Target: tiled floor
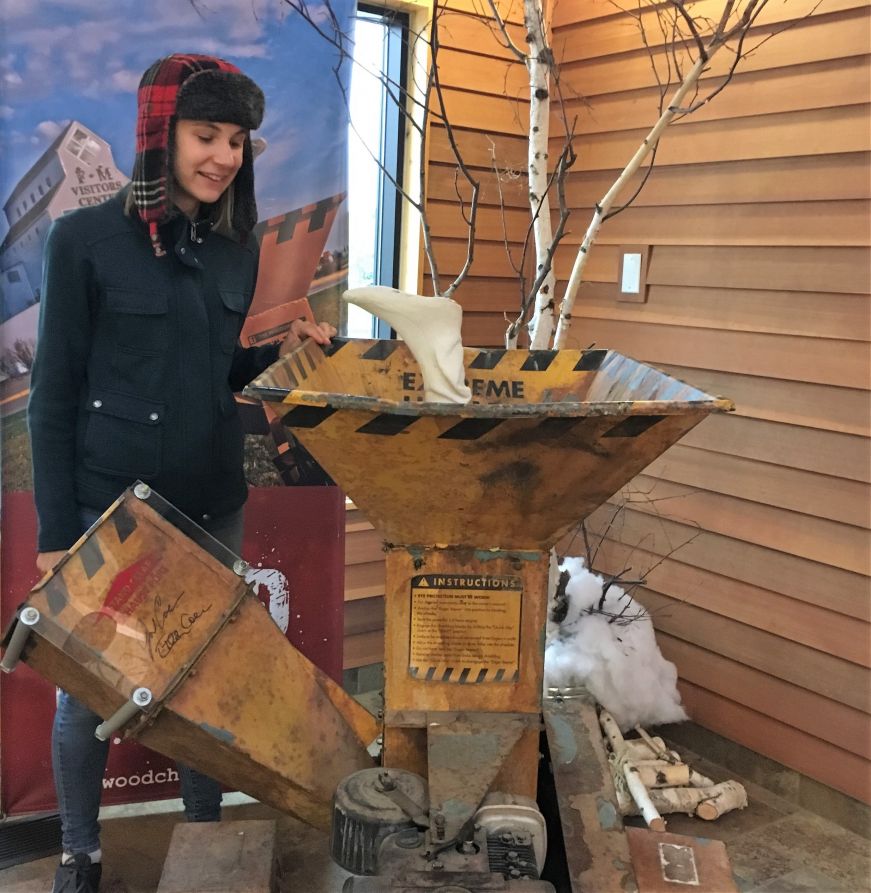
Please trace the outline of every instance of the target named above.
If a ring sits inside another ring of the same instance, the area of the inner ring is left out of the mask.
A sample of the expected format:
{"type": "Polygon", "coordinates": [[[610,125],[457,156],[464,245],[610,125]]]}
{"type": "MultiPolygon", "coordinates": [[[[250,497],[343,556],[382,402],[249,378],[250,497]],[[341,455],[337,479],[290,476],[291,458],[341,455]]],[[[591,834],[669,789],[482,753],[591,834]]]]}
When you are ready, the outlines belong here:
{"type": "MultiPolygon", "coordinates": [[[[759,786],[748,782],[749,808],[731,813],[712,823],[681,816],[669,817],[669,830],[675,833],[724,840],[739,888],[744,893],[871,893],[871,864],[868,839],[796,806],[759,786]]],[[[103,822],[104,872],[103,893],[152,893],[156,891],[174,823],[181,819],[179,812],[112,817],[103,822]]],[[[281,890],[296,893],[340,893],[346,874],[329,861],[327,836],[255,802],[224,807],[225,819],[275,818],[278,822],[281,877],[281,890]]],[[[45,893],[50,890],[56,856],[0,871],[1,893],[45,893]]],[[[727,779],[728,772],[690,754],[691,765],[718,781],[727,779]]]]}

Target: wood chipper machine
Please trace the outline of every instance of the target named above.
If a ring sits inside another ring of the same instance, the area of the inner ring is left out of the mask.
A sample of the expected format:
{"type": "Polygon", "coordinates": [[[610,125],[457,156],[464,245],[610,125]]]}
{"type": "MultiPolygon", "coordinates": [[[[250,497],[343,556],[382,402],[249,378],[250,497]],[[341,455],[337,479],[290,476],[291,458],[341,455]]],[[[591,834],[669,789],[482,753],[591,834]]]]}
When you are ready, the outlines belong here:
{"type": "MultiPolygon", "coordinates": [[[[377,722],[288,644],[244,584],[245,565],[141,483],[124,495],[33,591],[6,635],[5,669],[21,659],[108,719],[98,733],[128,735],[312,824],[331,828],[332,857],[351,873],[345,893],[498,891],[544,893],[555,888],[542,878],[549,832],[536,800],[541,728],[545,622],[552,579],[550,547],[711,411],[730,410],[732,405],[610,350],[464,350],[464,367],[473,402],[457,405],[424,402],[420,370],[404,341],[337,339],[326,350],[307,341],[248,386],[246,394],[261,399],[372,521],[386,541],[384,720],[377,722]],[[377,764],[366,749],[379,735],[384,745],[377,764]]],[[[562,818],[578,809],[584,831],[620,829],[619,817],[582,779],[562,818]]],[[[627,854],[617,846],[599,886],[574,886],[584,866],[572,868],[572,889],[635,889],[627,854]]],[[[571,716],[553,714],[547,724],[552,746],[571,764],[584,756],[571,716]]]]}

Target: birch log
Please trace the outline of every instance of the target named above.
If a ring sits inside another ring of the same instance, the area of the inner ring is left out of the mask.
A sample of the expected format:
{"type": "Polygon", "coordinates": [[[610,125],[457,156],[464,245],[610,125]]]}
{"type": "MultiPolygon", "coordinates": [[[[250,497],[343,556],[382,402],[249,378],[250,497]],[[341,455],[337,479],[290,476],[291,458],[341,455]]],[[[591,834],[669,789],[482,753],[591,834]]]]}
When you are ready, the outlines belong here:
{"type": "Polygon", "coordinates": [[[728,781],[712,787],[700,789],[711,793],[717,791],[714,795],[701,801],[696,808],[695,815],[709,822],[734,809],[744,809],[748,804],[746,790],[740,783],[733,781],[728,781]]]}
{"type": "MultiPolygon", "coordinates": [[[[728,781],[705,788],[680,787],[668,788],[653,788],[648,791],[649,800],[655,810],[660,814],[683,813],[711,821],[735,809],[744,809],[747,805],[746,791],[738,782],[728,781]]],[[[639,805],[625,795],[621,798],[618,792],[618,805],[623,815],[644,815],[639,805]]]]}
{"type": "Polygon", "coordinates": [[[665,832],[666,824],[652,798],[652,792],[648,791],[641,779],[637,768],[630,763],[623,761],[623,771],[629,791],[641,815],[650,829],[657,832],[665,832]]]}
{"type": "Polygon", "coordinates": [[[648,760],[644,761],[635,761],[634,765],[638,768],[643,781],[648,788],[655,787],[672,787],[677,786],[708,787],[714,784],[713,780],[697,772],[685,763],[674,763],[663,760],[648,760]]]}

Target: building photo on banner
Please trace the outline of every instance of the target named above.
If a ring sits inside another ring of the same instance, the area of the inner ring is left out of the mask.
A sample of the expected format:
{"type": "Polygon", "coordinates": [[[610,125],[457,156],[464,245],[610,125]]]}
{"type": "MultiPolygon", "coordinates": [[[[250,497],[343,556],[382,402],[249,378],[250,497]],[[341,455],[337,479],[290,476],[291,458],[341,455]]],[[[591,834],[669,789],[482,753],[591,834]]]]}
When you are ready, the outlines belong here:
{"type": "MultiPolygon", "coordinates": [[[[281,0],[216,0],[207,4],[158,0],[147,7],[131,0],[111,4],[49,0],[38,5],[12,0],[3,5],[4,44],[0,65],[0,197],[0,423],[2,430],[2,624],[4,630],[40,575],[36,568],[36,522],[27,420],[30,373],[36,351],[43,250],[51,224],[78,209],[103,204],[130,183],[135,153],[137,90],[142,73],[157,59],[178,52],[214,55],[233,63],[264,90],[266,111],[261,127],[252,134],[260,251],[257,285],[240,341],[247,348],[282,340],[292,320],[301,317],[338,325],[348,269],[347,174],[347,64],[337,69],[334,51],[281,0]]],[[[333,678],[341,679],[344,498],[336,486],[283,486],[292,483],[332,483],[298,480],[286,439],[275,435],[259,404],[238,404],[246,434],[245,470],[250,487],[242,555],[250,565],[247,580],[290,641],[333,678]]],[[[0,678],[0,816],[15,817],[56,809],[49,748],[56,689],[25,665],[0,678]]],[[[178,778],[174,762],[138,744],[114,739],[104,780],[104,805],[178,796],[178,778]]],[[[351,34],[354,4],[348,0],[333,0],[331,7],[351,34]]]]}

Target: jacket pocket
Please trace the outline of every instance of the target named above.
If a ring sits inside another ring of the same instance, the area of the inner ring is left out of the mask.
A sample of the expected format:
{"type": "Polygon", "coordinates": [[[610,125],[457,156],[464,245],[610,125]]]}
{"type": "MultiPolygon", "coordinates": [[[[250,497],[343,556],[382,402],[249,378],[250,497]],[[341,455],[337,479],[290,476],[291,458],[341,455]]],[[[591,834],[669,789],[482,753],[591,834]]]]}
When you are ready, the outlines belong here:
{"type": "Polygon", "coordinates": [[[223,315],[221,323],[220,344],[223,351],[227,353],[232,353],[237,343],[249,304],[246,294],[241,291],[221,288],[220,293],[223,309],[223,315]]]}
{"type": "Polygon", "coordinates": [[[168,297],[167,293],[111,288],[106,289],[106,306],[112,317],[116,349],[129,353],[151,356],[162,355],[166,350],[168,335],[168,297]]]}
{"type": "Polygon", "coordinates": [[[160,470],[163,430],[164,404],[135,396],[95,388],[90,394],[86,408],[88,416],[85,430],[83,464],[89,469],[111,474],[145,478],[155,476],[160,470]]]}

